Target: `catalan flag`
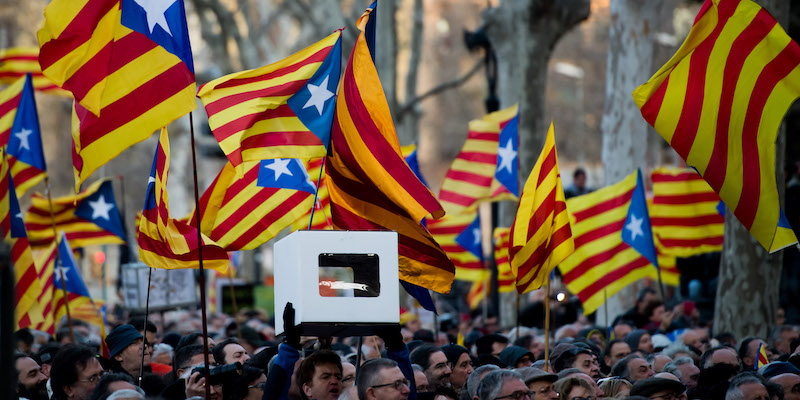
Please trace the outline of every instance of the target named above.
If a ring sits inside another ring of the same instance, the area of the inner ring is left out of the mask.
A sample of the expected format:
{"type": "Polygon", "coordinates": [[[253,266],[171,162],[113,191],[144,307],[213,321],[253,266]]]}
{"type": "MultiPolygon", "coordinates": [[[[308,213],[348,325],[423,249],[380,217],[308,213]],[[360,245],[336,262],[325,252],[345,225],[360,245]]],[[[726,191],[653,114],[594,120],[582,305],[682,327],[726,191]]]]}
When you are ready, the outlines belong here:
{"type": "Polygon", "coordinates": [[[325,156],[330,139],[331,125],[336,101],[335,96],[341,70],[341,32],[337,31],[326,38],[281,61],[256,69],[236,73],[219,78],[202,86],[198,94],[206,108],[210,126],[223,151],[237,171],[242,172],[244,162],[258,162],[263,159],[278,158],[309,158],[325,156]]]}
{"type": "Polygon", "coordinates": [[[757,354],[758,354],[757,363],[756,361],[755,370],[757,371],[761,368],[766,365],[770,362],[767,355],[766,350],[765,344],[762,340],[762,342],[759,346],[757,354]]]}
{"type": "Polygon", "coordinates": [[[22,92],[25,86],[26,78],[24,77],[12,83],[0,93],[0,143],[6,144],[8,142],[10,134],[16,115],[18,105],[22,96],[22,92]]]}
{"type": "MultiPolygon", "coordinates": [[[[655,269],[649,259],[623,240],[623,229],[630,224],[630,204],[637,185],[639,171],[635,171],[619,182],[588,194],[567,199],[567,208],[571,215],[571,222],[575,251],[558,265],[568,290],[579,297],[583,305],[585,315],[594,312],[604,301],[604,290],[610,296],[637,280],[649,275],[655,269]]],[[[642,240],[643,232],[636,231],[635,240],[642,240]]],[[[629,238],[633,236],[634,223],[629,230],[629,238]]],[[[642,219],[643,215],[638,215],[636,219],[642,219]]]]}
{"type": "Polygon", "coordinates": [[[25,75],[25,82],[15,114],[8,141],[3,143],[7,148],[7,158],[14,183],[18,193],[24,193],[31,187],[46,177],[46,166],[43,149],[40,126],[37,112],[31,75],[25,75]]]}
{"type": "Polygon", "coordinates": [[[551,122],[543,149],[526,182],[513,225],[510,232],[509,246],[510,264],[515,277],[517,290],[522,293],[540,288],[547,280],[552,270],[575,250],[570,225],[570,219],[566,207],[564,192],[561,183],[554,137],[554,130],[551,122]]]}
{"type": "Polygon", "coordinates": [[[516,288],[516,279],[514,275],[510,264],[509,253],[510,234],[511,228],[497,227],[494,232],[493,236],[495,244],[494,251],[495,260],[498,272],[498,292],[502,293],[513,292],[516,288]]]}
{"type": "Polygon", "coordinates": [[[48,248],[38,254],[36,261],[38,277],[40,284],[42,290],[37,299],[42,311],[43,317],[43,321],[36,325],[35,329],[54,335],[56,322],[53,304],[55,286],[54,285],[54,276],[58,242],[54,241],[48,248]]]}
{"type": "Polygon", "coordinates": [[[489,271],[483,266],[482,236],[480,226],[480,218],[476,210],[455,215],[448,215],[438,220],[426,219],[426,225],[430,233],[455,266],[455,279],[467,281],[482,281],[488,278],[489,271]]]}
{"type": "Polygon", "coordinates": [[[183,1],[87,0],[80,1],[54,0],[44,9],[45,21],[38,34],[40,48],[39,62],[44,74],[59,86],[71,92],[75,99],[72,133],[73,139],[73,164],[77,189],[94,171],[132,145],[148,138],[157,130],[194,109],[196,89],[192,56],[183,1]]]}
{"type": "Polygon", "coordinates": [[[38,296],[41,292],[41,288],[36,267],[21,216],[21,213],[13,182],[6,163],[2,162],[0,169],[0,227],[4,239],[11,247],[11,261],[13,265],[15,278],[15,321],[18,329],[35,326],[43,320],[42,310],[38,302],[38,296]]]}
{"type": "Polygon", "coordinates": [[[33,194],[31,199],[32,204],[25,216],[25,225],[29,233],[31,244],[34,248],[40,249],[51,245],[54,241],[53,220],[58,231],[64,231],[73,246],[78,247],[101,244],[123,244],[126,240],[126,234],[123,228],[121,216],[115,200],[111,179],[104,179],[95,182],[79,194],[52,199],[52,210],[47,197],[38,193],[33,194]]]}
{"type": "Polygon", "coordinates": [[[724,216],[718,212],[717,208],[720,202],[720,198],[698,173],[692,169],[660,168],[653,171],[651,175],[653,186],[653,199],[651,209],[652,228],[658,245],[662,252],[676,256],[687,257],[708,252],[713,252],[722,250],[724,227],[724,216]]]}
{"type": "Polygon", "coordinates": [[[170,217],[168,206],[169,200],[166,188],[169,169],[169,142],[167,128],[162,128],[149,177],[143,210],[138,226],[137,239],[139,246],[139,256],[142,262],[154,268],[170,269],[199,267],[200,246],[202,245],[204,267],[225,272],[229,262],[226,251],[205,235],[201,235],[202,243],[198,239],[197,228],[186,223],[170,217]]]}
{"type": "Polygon", "coordinates": [[[488,291],[488,287],[486,279],[481,281],[476,281],[471,284],[469,292],[467,293],[467,297],[466,301],[469,306],[471,310],[477,309],[480,305],[486,299],[488,291]]]}
{"type": "Polygon", "coordinates": [[[686,40],[670,61],[647,82],[634,91],[633,96],[644,117],[691,167],[696,168],[713,189],[764,248],[771,252],[795,244],[797,240],[779,205],[775,169],[775,144],[778,128],[785,113],[800,93],[800,48],[783,30],[769,13],[750,0],[706,0],[686,40]]]}
{"type": "Polygon", "coordinates": [[[444,178],[438,197],[447,212],[452,214],[475,208],[480,201],[517,200],[518,193],[513,193],[497,179],[501,177],[510,187],[513,177],[518,177],[518,130],[514,124],[518,124],[518,105],[489,114],[480,120],[474,120],[469,123],[469,132],[465,143],[444,178]],[[500,144],[502,135],[505,142],[500,144]]]}
{"type": "Polygon", "coordinates": [[[306,164],[306,168],[311,179],[314,182],[320,181],[317,185],[317,194],[316,203],[314,203],[313,222],[309,224],[312,214],[311,209],[307,210],[303,215],[292,224],[291,231],[303,229],[320,230],[328,230],[333,229],[333,223],[331,219],[330,201],[324,173],[320,177],[321,168],[323,168],[323,158],[310,159],[306,164]]]}
{"type": "MultiPolygon", "coordinates": [[[[271,239],[302,216],[312,207],[315,187],[311,182],[302,164],[296,159],[273,159],[250,164],[242,177],[238,177],[234,167],[228,162],[200,199],[201,231],[226,251],[245,250],[253,249],[271,239]]],[[[195,213],[191,213],[189,225],[196,226],[195,213]]]]}
{"type": "Polygon", "coordinates": [[[21,46],[0,50],[0,83],[6,84],[10,84],[30,73],[33,78],[33,88],[44,93],[66,96],[70,96],[70,93],[60,88],[42,73],[38,60],[39,48],[32,46],[21,46]]]}
{"type": "Polygon", "coordinates": [[[409,283],[443,293],[449,292],[454,274],[454,265],[420,222],[426,215],[432,214],[434,218],[441,218],[445,213],[436,199],[414,174],[402,158],[391,116],[363,31],[357,39],[339,87],[333,126],[331,133],[331,154],[327,159],[325,170],[334,225],[339,229],[372,229],[397,231],[399,240],[399,267],[400,279],[409,283]]]}

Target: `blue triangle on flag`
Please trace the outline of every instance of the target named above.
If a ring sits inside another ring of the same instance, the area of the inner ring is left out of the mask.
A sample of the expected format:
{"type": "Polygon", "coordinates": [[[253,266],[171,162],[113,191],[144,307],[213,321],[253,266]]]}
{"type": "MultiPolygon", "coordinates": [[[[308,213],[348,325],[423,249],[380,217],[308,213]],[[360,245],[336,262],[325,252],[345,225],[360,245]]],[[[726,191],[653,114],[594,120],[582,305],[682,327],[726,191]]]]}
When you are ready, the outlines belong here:
{"type": "Polygon", "coordinates": [[[10,237],[17,238],[27,237],[27,235],[23,220],[23,216],[21,212],[14,184],[9,170],[7,180],[8,178],[9,192],[8,191],[9,202],[10,237]]]}
{"type": "Polygon", "coordinates": [[[46,170],[45,160],[43,150],[40,127],[33,89],[31,74],[27,74],[9,137],[8,142],[8,154],[15,157],[17,159],[42,171],[46,170]]]}
{"type": "Polygon", "coordinates": [[[183,0],[141,2],[136,0],[122,0],[120,5],[121,11],[121,24],[126,27],[147,37],[155,43],[176,56],[194,73],[194,67],[184,4],[183,0]]]}
{"type": "Polygon", "coordinates": [[[519,112],[501,129],[499,137],[498,151],[495,178],[512,194],[519,196],[519,159],[518,155],[519,149],[519,112]]]}
{"type": "Polygon", "coordinates": [[[658,268],[658,262],[646,200],[642,175],[641,170],[637,170],[637,183],[630,201],[626,219],[622,231],[622,240],[633,248],[658,268]]]}
{"type": "Polygon", "coordinates": [[[477,215],[473,222],[462,231],[455,239],[458,244],[481,260],[483,260],[482,237],[481,232],[480,215],[477,215]]]}
{"type": "Polygon", "coordinates": [[[432,298],[428,289],[421,287],[405,281],[400,279],[401,284],[408,294],[415,298],[424,309],[431,311],[438,315],[434,302],[432,298]]]}
{"type": "Polygon", "coordinates": [[[54,275],[54,285],[56,289],[63,289],[61,281],[62,271],[66,285],[66,291],[72,293],[87,297],[90,297],[88,290],[80,274],[78,265],[71,248],[63,232],[62,233],[58,252],[59,257],[56,261],[56,269],[54,275]]]}
{"type": "Polygon", "coordinates": [[[257,186],[284,189],[288,189],[304,191],[313,194],[316,192],[316,186],[311,180],[305,168],[299,159],[270,159],[260,161],[257,182],[257,186]]]}
{"type": "Polygon", "coordinates": [[[76,209],[75,214],[78,217],[87,220],[125,240],[126,236],[124,231],[121,217],[114,196],[112,184],[110,180],[106,180],[100,186],[97,191],[81,200],[76,209]]]}

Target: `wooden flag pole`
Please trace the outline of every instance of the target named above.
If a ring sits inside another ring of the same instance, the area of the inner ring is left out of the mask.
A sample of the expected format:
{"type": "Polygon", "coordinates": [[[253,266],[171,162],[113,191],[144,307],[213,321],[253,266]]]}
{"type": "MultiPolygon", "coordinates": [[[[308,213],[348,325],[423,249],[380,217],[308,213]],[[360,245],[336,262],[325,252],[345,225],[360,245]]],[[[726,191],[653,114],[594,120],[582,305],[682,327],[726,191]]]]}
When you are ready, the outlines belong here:
{"type": "MultiPolygon", "coordinates": [[[[317,205],[319,188],[320,188],[321,178],[323,174],[324,169],[326,160],[326,157],[323,157],[318,178],[315,192],[314,201],[312,205],[308,229],[310,230],[312,226],[314,213],[317,205]]],[[[327,221],[327,215],[326,218],[327,221]]]]}
{"type": "Polygon", "coordinates": [[[54,216],[50,182],[49,181],[49,176],[45,175],[46,192],[49,204],[49,209],[51,220],[51,224],[54,236],[53,240],[55,244],[55,255],[54,266],[59,272],[67,319],[67,324],[69,328],[69,332],[72,343],[76,343],[74,333],[72,321],[68,301],[68,294],[66,288],[66,279],[62,268],[60,268],[60,255],[59,253],[60,249],[58,241],[58,235],[54,216]]]}
{"type": "Polygon", "coordinates": [[[205,394],[206,399],[211,398],[210,393],[210,367],[208,345],[207,313],[206,306],[206,283],[203,262],[203,247],[202,243],[200,207],[195,142],[195,137],[192,111],[189,114],[193,174],[195,206],[195,216],[197,223],[198,259],[199,263],[199,275],[201,315],[202,325],[204,362],[205,394]]]}
{"type": "Polygon", "coordinates": [[[545,292],[545,301],[544,299],[545,315],[544,327],[545,331],[545,368],[548,372],[550,371],[549,348],[550,326],[550,276],[548,275],[546,283],[545,292]]]}
{"type": "Polygon", "coordinates": [[[142,334],[143,337],[141,361],[138,380],[138,386],[141,387],[143,375],[144,362],[144,358],[146,350],[146,346],[148,345],[146,336],[148,319],[149,317],[149,301],[151,289],[151,281],[153,268],[151,267],[149,268],[148,277],[145,313],[144,324],[142,334]]]}

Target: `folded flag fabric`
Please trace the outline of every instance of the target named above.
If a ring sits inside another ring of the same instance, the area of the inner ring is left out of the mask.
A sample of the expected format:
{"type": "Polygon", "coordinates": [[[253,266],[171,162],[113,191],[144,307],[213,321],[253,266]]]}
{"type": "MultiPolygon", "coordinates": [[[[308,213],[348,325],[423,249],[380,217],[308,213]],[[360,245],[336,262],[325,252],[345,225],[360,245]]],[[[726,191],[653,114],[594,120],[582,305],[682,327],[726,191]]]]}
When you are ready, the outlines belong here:
{"type": "Polygon", "coordinates": [[[724,215],[719,213],[717,208],[721,201],[719,197],[695,170],[682,168],[658,168],[652,172],[651,177],[653,185],[653,197],[650,216],[654,235],[659,248],[663,253],[683,257],[688,257],[709,252],[721,251],[723,243],[724,225],[724,215]]]}
{"type": "Polygon", "coordinates": [[[65,96],[72,96],[69,92],[64,90],[59,87],[43,74],[38,60],[39,56],[39,48],[34,46],[21,46],[0,50],[0,83],[5,84],[11,84],[20,78],[24,77],[28,74],[32,75],[33,81],[33,88],[44,93],[65,96]]]}
{"type": "Polygon", "coordinates": [[[300,158],[305,159],[325,156],[330,140],[330,132],[336,101],[335,97],[341,71],[341,32],[337,31],[324,39],[283,60],[260,68],[227,75],[201,86],[198,95],[205,106],[212,131],[232,165],[241,173],[244,167],[242,163],[274,158],[300,158]]]}
{"type": "Polygon", "coordinates": [[[31,75],[29,74],[25,76],[25,83],[17,106],[8,141],[1,143],[7,147],[7,158],[12,176],[18,195],[24,193],[31,187],[46,177],[46,165],[45,161],[38,115],[34,95],[34,90],[31,75]]]}
{"type": "Polygon", "coordinates": [[[759,345],[758,352],[758,358],[755,366],[755,370],[757,371],[762,367],[770,363],[766,351],[766,349],[763,342],[759,345]]]}
{"type": "Polygon", "coordinates": [[[516,279],[514,275],[510,264],[509,253],[510,234],[511,228],[505,228],[499,227],[494,230],[493,236],[495,244],[494,249],[495,260],[498,272],[498,292],[503,293],[511,292],[516,290],[516,279]]]}
{"type": "Polygon", "coordinates": [[[634,91],[633,96],[643,116],[691,167],[695,168],[764,248],[772,252],[797,243],[797,239],[780,207],[775,174],[775,143],[780,123],[787,110],[800,94],[800,48],[783,30],[769,13],[751,0],[706,0],[700,11],[686,40],[673,57],[647,82],[634,91]]]}
{"type": "Polygon", "coordinates": [[[518,190],[518,106],[515,106],[489,114],[479,120],[474,120],[469,123],[469,130],[466,142],[449,169],[443,182],[438,197],[446,211],[451,215],[475,208],[482,201],[517,200],[518,190]]]}
{"type": "Polygon", "coordinates": [[[30,240],[32,246],[39,249],[47,247],[54,242],[53,231],[53,219],[58,231],[64,231],[68,239],[74,247],[83,247],[100,244],[120,244],[125,243],[126,239],[121,216],[115,200],[111,179],[104,179],[94,183],[82,192],[76,195],[61,197],[52,199],[52,210],[47,197],[38,193],[33,194],[31,199],[32,204],[25,216],[25,225],[28,231],[30,240]]]}
{"type": "Polygon", "coordinates": [[[38,34],[40,48],[39,61],[43,74],[61,87],[71,92],[75,98],[72,133],[73,141],[73,163],[77,192],[80,186],[94,171],[132,145],[148,138],[157,130],[196,108],[195,98],[196,88],[192,55],[183,1],[95,0],[74,1],[70,0],[54,0],[44,9],[45,20],[38,34]]]}
{"type": "Polygon", "coordinates": [[[55,263],[59,242],[53,241],[49,247],[39,253],[35,259],[36,261],[38,278],[42,290],[37,299],[41,307],[43,316],[43,321],[35,325],[35,329],[54,335],[56,322],[53,304],[55,286],[54,281],[55,263]]]}
{"type": "Polygon", "coordinates": [[[570,220],[560,176],[552,121],[542,151],[525,184],[514,222],[510,231],[509,246],[510,265],[516,280],[516,287],[519,293],[525,293],[541,287],[548,279],[552,270],[562,261],[572,253],[574,246],[570,224],[570,220]]]}
{"type": "Polygon", "coordinates": [[[187,268],[199,268],[201,250],[204,268],[226,272],[229,262],[227,252],[204,234],[198,235],[197,228],[186,223],[170,217],[168,206],[169,200],[166,188],[169,169],[169,142],[167,128],[162,128],[148,182],[144,205],[138,228],[137,239],[139,246],[139,256],[142,262],[154,268],[170,269],[187,268]]]}
{"type": "MultiPolygon", "coordinates": [[[[626,286],[650,274],[655,268],[649,259],[623,240],[623,229],[630,225],[629,235],[633,229],[630,216],[631,201],[638,182],[638,171],[635,171],[621,181],[588,194],[567,199],[567,207],[571,216],[571,226],[575,248],[574,252],[558,265],[564,281],[570,292],[578,296],[583,306],[585,315],[592,313],[604,302],[605,296],[604,291],[610,297],[626,286]]],[[[641,234],[637,234],[636,240],[642,240],[641,234]]]]}
{"type": "MultiPolygon", "coordinates": [[[[218,245],[227,251],[254,249],[273,238],[280,232],[304,215],[313,206],[314,188],[303,165],[296,159],[275,159],[249,164],[240,178],[229,161],[200,199],[201,231],[218,245]]],[[[197,226],[194,211],[189,217],[191,226],[197,226]]]]}
{"type": "Polygon", "coordinates": [[[426,225],[428,230],[453,263],[455,267],[455,279],[467,281],[483,281],[489,276],[489,270],[484,267],[480,225],[480,218],[477,211],[454,215],[448,215],[438,220],[426,219],[426,225]]]}
{"type": "Polygon", "coordinates": [[[306,162],[306,168],[313,183],[318,187],[317,192],[316,203],[314,203],[313,222],[309,223],[312,216],[312,210],[308,209],[303,215],[292,224],[291,231],[303,229],[320,230],[328,230],[333,229],[333,223],[331,219],[330,202],[325,174],[319,175],[324,165],[323,158],[316,158],[306,162]]]}

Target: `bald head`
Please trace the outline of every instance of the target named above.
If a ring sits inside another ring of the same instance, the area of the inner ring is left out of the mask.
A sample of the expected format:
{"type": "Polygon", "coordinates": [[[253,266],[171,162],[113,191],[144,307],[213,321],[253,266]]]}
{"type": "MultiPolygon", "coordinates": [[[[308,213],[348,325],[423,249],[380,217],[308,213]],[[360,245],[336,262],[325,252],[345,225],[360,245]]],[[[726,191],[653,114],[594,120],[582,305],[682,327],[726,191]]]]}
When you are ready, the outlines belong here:
{"type": "Polygon", "coordinates": [[[800,376],[792,373],[785,373],[783,374],[777,375],[771,378],[770,381],[778,384],[783,387],[784,395],[784,400],[800,400],[800,376]]]}

